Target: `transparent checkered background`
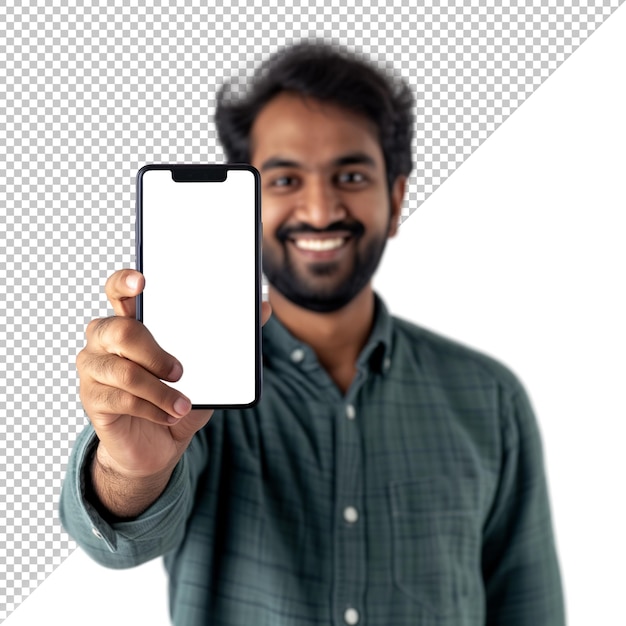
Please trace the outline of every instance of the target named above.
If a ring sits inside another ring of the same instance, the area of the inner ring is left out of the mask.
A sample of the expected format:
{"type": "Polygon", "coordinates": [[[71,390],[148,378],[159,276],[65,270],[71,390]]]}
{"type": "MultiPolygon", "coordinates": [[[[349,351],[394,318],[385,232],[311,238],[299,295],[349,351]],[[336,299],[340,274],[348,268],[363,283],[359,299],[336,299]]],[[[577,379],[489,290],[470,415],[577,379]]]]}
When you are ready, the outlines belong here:
{"type": "Polygon", "coordinates": [[[220,162],[222,157],[212,120],[215,91],[225,78],[249,74],[260,60],[286,43],[314,36],[361,51],[407,78],[419,98],[415,148],[416,164],[402,218],[408,217],[620,4],[620,0],[581,2],[533,0],[518,4],[483,2],[365,2],[356,9],[346,0],[290,7],[280,0],[251,3],[235,2],[224,8],[207,8],[201,0],[153,3],[147,7],[128,0],[98,0],[87,6],[65,0],[27,1],[0,8],[0,352],[2,363],[0,381],[0,622],[76,548],[57,520],[57,499],[73,439],[85,421],[78,399],[74,359],[83,342],[84,327],[90,318],[109,314],[102,287],[112,270],[134,264],[134,177],[138,168],[148,162],[220,162]]]}

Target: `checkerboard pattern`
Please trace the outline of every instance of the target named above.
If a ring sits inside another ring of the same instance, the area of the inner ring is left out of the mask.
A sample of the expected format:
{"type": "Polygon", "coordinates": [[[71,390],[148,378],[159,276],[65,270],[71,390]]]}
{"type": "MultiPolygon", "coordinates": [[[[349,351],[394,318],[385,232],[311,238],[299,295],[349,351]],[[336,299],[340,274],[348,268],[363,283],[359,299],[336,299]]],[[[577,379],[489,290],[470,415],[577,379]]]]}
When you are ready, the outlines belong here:
{"type": "Polygon", "coordinates": [[[149,2],[147,7],[127,0],[97,0],[84,5],[73,0],[11,1],[0,10],[0,286],[0,352],[3,366],[0,373],[0,622],[76,548],[58,523],[56,505],[72,441],[85,420],[77,395],[74,357],[83,344],[84,329],[89,319],[110,314],[103,292],[104,279],[115,269],[134,264],[134,177],[138,168],[149,162],[219,162],[223,159],[212,122],[215,90],[226,78],[249,75],[259,61],[283,45],[306,38],[326,39],[362,52],[409,80],[417,95],[416,164],[402,218],[406,219],[622,2],[618,0],[591,1],[527,0],[523,3],[391,1],[377,4],[364,0],[356,10],[348,0],[302,1],[298,10],[281,0],[237,1],[216,9],[199,0],[149,2]]]}

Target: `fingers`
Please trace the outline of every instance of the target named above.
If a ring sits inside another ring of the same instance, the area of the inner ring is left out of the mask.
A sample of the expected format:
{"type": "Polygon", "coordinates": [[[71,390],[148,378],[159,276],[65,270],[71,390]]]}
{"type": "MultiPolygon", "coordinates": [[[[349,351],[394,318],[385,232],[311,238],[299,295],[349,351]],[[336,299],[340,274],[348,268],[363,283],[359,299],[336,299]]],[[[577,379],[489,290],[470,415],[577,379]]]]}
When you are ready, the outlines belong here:
{"type": "Polygon", "coordinates": [[[142,274],[135,270],[129,269],[125,269],[114,272],[107,280],[105,286],[105,290],[107,297],[113,308],[115,315],[119,316],[135,318],[136,314],[136,296],[142,292],[145,285],[145,280],[142,274]]]}
{"type": "Polygon", "coordinates": [[[140,397],[135,389],[127,390],[102,384],[96,381],[81,382],[80,395],[85,410],[93,422],[97,422],[99,427],[104,427],[123,415],[128,415],[153,422],[158,424],[170,426],[177,423],[180,419],[189,413],[191,406],[190,401],[174,390],[164,385],[162,391],[152,386],[146,389],[147,398],[140,397]]]}
{"type": "Polygon", "coordinates": [[[145,326],[136,320],[126,317],[111,317],[93,320],[87,327],[87,344],[77,357],[81,399],[86,412],[92,418],[110,419],[120,415],[132,415],[162,424],[173,424],[192,409],[188,398],[161,381],[177,381],[183,373],[181,364],[171,355],[161,349],[145,326]]]}
{"type": "Polygon", "coordinates": [[[191,402],[181,393],[165,384],[136,363],[112,354],[88,355],[79,355],[79,361],[84,374],[81,378],[81,399],[88,414],[113,415],[126,414],[144,418],[160,423],[174,423],[191,411],[191,402]]]}
{"type": "Polygon", "coordinates": [[[158,378],[171,381],[177,381],[182,375],[182,366],[173,356],[162,349],[145,326],[136,320],[125,317],[111,317],[92,320],[87,327],[87,350],[96,353],[110,353],[134,362],[158,378]]]}

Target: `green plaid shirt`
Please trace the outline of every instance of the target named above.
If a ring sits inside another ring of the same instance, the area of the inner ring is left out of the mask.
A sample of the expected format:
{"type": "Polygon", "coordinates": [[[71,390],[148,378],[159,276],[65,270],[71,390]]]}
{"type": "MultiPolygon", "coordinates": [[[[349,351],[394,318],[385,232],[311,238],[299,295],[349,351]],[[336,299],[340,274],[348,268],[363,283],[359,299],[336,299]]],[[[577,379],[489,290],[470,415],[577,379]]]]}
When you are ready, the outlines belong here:
{"type": "Polygon", "coordinates": [[[375,328],[358,361],[358,374],[345,397],[335,386],[310,349],[293,338],[275,318],[264,327],[264,398],[251,410],[216,412],[209,425],[194,438],[161,498],[141,516],[130,522],[107,524],[84,498],[83,470],[96,440],[90,425],[82,432],[74,449],[64,485],[60,511],[64,527],[95,560],[109,567],[124,568],[164,555],[169,574],[171,618],[178,626],[295,626],[360,624],[370,626],[483,626],[562,626],[565,617],[538,430],[528,398],[513,374],[492,359],[391,316],[378,298],[375,328]]]}

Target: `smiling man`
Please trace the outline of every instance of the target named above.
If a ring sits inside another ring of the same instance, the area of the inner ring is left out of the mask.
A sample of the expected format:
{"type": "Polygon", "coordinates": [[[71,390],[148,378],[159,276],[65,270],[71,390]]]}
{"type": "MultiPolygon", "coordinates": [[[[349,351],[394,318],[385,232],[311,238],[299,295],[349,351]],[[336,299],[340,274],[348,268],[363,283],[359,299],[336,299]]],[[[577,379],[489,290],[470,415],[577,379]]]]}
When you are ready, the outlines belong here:
{"type": "Polygon", "coordinates": [[[387,182],[385,161],[375,128],[365,116],[330,103],[284,91],[263,107],[251,129],[251,161],[262,174],[264,238],[263,267],[271,288],[270,300],[275,314],[293,334],[315,348],[317,357],[342,391],[346,392],[355,374],[357,357],[371,331],[375,303],[371,282],[388,238],[396,233],[406,181],[406,174],[398,175],[390,190],[387,182]]]}
{"type": "Polygon", "coordinates": [[[560,626],[565,619],[538,428],[524,389],[508,370],[490,358],[391,316],[370,283],[389,237],[395,236],[412,159],[413,100],[407,86],[350,54],[325,45],[303,44],[282,50],[259,69],[246,94],[238,97],[228,84],[220,92],[215,122],[230,162],[250,162],[261,171],[264,227],[263,260],[272,312],[264,308],[264,396],[251,410],[190,411],[190,401],[165,383],[180,378],[182,367],[134,317],[134,297],[143,289],[143,277],[130,269],[114,273],[105,286],[116,316],[89,323],[86,346],[78,358],[82,401],[90,420],[75,446],[64,485],[60,511],[65,528],[94,559],[110,567],[129,567],[163,555],[170,578],[170,607],[174,625],[308,625],[312,624],[560,626]]]}

